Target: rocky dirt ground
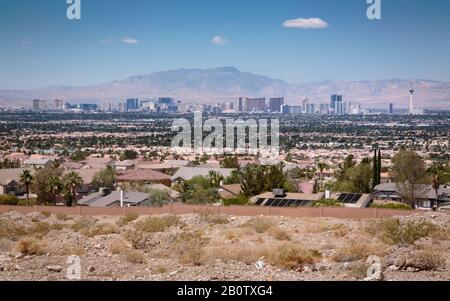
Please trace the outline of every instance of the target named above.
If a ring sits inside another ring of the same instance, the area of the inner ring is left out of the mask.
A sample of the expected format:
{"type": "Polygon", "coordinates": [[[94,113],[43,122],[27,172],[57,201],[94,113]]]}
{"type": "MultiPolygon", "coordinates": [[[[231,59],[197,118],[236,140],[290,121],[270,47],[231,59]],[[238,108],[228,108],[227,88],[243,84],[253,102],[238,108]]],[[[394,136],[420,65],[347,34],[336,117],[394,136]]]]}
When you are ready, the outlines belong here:
{"type": "Polygon", "coordinates": [[[266,281],[303,280],[375,280],[378,274],[368,279],[368,270],[376,271],[381,267],[381,280],[450,280],[450,215],[426,213],[408,217],[394,218],[383,220],[358,220],[270,217],[239,217],[214,215],[206,212],[178,217],[172,216],[144,216],[128,215],[124,217],[75,217],[51,214],[44,212],[25,215],[15,212],[9,212],[0,216],[0,280],[67,280],[67,272],[73,268],[67,262],[68,256],[75,255],[80,257],[82,280],[258,280],[266,281]],[[368,256],[379,256],[381,265],[377,267],[377,261],[367,262],[368,256]]]}

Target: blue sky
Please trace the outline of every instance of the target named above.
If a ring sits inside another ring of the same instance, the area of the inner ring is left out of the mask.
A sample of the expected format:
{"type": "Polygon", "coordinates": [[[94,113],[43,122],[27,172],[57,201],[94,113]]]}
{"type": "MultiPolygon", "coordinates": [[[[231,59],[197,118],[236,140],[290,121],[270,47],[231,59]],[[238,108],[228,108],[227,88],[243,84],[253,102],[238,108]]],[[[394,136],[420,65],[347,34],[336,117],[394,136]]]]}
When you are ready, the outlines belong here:
{"type": "Polygon", "coordinates": [[[371,21],[366,18],[367,0],[112,0],[82,0],[82,21],[69,21],[66,17],[66,0],[0,0],[0,88],[33,88],[56,84],[85,85],[123,79],[133,75],[146,74],[161,70],[183,68],[205,68],[223,66],[233,66],[243,70],[295,82],[325,80],[365,80],[399,78],[418,78],[450,81],[450,0],[382,0],[382,20],[371,21]],[[282,26],[283,22],[298,18],[318,18],[328,24],[327,28],[317,29],[287,28],[282,26]]]}

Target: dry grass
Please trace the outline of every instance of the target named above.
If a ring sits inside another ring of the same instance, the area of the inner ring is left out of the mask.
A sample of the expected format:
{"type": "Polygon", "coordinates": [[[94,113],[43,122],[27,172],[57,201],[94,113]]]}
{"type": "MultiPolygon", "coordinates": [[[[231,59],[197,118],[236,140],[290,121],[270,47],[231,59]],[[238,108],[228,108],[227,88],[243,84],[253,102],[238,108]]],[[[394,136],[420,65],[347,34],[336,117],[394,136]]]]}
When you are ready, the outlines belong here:
{"type": "Polygon", "coordinates": [[[53,214],[50,212],[46,211],[42,211],[41,214],[42,215],[46,217],[47,218],[48,218],[53,214]]]}
{"type": "Polygon", "coordinates": [[[135,224],[135,228],[136,230],[148,233],[164,232],[169,227],[181,224],[180,218],[178,216],[168,215],[167,216],[155,217],[150,217],[146,219],[135,224]]]}
{"type": "Polygon", "coordinates": [[[129,223],[134,221],[138,219],[139,218],[139,214],[135,213],[128,212],[125,216],[123,216],[117,221],[117,225],[120,226],[125,226],[129,224],[129,223]]]}
{"type": "Polygon", "coordinates": [[[72,245],[68,244],[65,244],[61,246],[58,246],[56,250],[52,252],[51,253],[62,256],[82,256],[86,254],[86,253],[85,249],[79,246],[72,245]]]}
{"type": "Polygon", "coordinates": [[[96,222],[96,221],[94,218],[86,216],[84,216],[78,219],[72,224],[71,229],[76,232],[79,232],[87,230],[95,226],[96,222]]]}
{"type": "Polygon", "coordinates": [[[404,268],[408,268],[409,267],[417,269],[421,271],[430,271],[437,270],[446,266],[446,260],[445,251],[441,251],[432,249],[424,249],[413,253],[412,255],[407,258],[406,264],[404,268]]]}
{"type": "Polygon", "coordinates": [[[58,213],[57,215],[56,213],[56,218],[61,221],[67,221],[72,220],[74,219],[66,214],[64,214],[58,213]]]}
{"type": "Polygon", "coordinates": [[[125,232],[123,236],[127,241],[131,243],[132,247],[136,249],[144,249],[146,248],[146,244],[143,233],[139,231],[131,230],[129,230],[125,232]]]}
{"type": "Polygon", "coordinates": [[[0,238],[0,252],[8,252],[12,250],[14,246],[14,244],[11,240],[3,238],[0,238]]]}
{"type": "Polygon", "coordinates": [[[108,223],[103,223],[105,224],[100,224],[96,225],[92,228],[82,230],[81,233],[84,235],[88,237],[94,237],[104,235],[116,234],[120,233],[120,230],[118,226],[114,224],[108,223]]]}
{"type": "Polygon", "coordinates": [[[338,250],[337,253],[333,256],[333,260],[337,262],[352,262],[360,260],[364,260],[370,256],[374,255],[383,256],[385,253],[385,246],[378,244],[373,244],[357,241],[352,243],[348,246],[338,250]]]}
{"type": "Polygon", "coordinates": [[[258,233],[264,233],[269,229],[274,226],[275,226],[275,223],[271,220],[267,218],[261,217],[257,217],[259,218],[255,218],[251,219],[242,225],[243,227],[252,229],[258,233]]]}
{"type": "Polygon", "coordinates": [[[305,249],[300,245],[291,243],[287,243],[277,247],[271,255],[269,259],[271,265],[281,268],[288,269],[301,269],[304,265],[309,264],[314,264],[321,256],[320,252],[315,250],[311,250],[305,249]]]}
{"type": "Polygon", "coordinates": [[[364,279],[368,277],[368,273],[367,273],[371,265],[365,262],[357,262],[359,263],[355,263],[351,268],[351,274],[357,279],[364,279]]]}
{"type": "Polygon", "coordinates": [[[220,260],[225,263],[234,262],[241,262],[245,264],[249,265],[253,264],[260,259],[268,257],[271,252],[271,248],[266,246],[255,247],[237,245],[233,246],[211,247],[206,249],[204,258],[207,263],[214,264],[215,260],[220,260]]]}
{"type": "Polygon", "coordinates": [[[38,239],[32,238],[24,238],[19,241],[16,246],[16,250],[21,253],[25,255],[43,255],[47,253],[47,243],[44,241],[38,239]]]}
{"type": "Polygon", "coordinates": [[[291,240],[291,236],[289,233],[277,226],[274,226],[268,229],[268,234],[274,238],[281,241],[287,241],[291,240]]]}
{"type": "Polygon", "coordinates": [[[181,263],[185,264],[200,265],[204,264],[205,247],[208,243],[209,239],[205,237],[203,231],[197,231],[189,232],[185,231],[177,236],[174,245],[174,250],[177,255],[180,262],[181,263]]]}
{"type": "Polygon", "coordinates": [[[199,218],[202,223],[206,223],[212,225],[224,224],[228,224],[229,222],[229,220],[225,216],[208,211],[203,211],[199,213],[198,214],[199,218]]]}
{"type": "Polygon", "coordinates": [[[117,241],[113,241],[110,246],[110,250],[112,254],[124,254],[129,248],[129,246],[122,240],[115,240],[117,241]]]}
{"type": "Polygon", "coordinates": [[[128,262],[136,264],[143,264],[146,262],[145,257],[143,253],[139,251],[134,249],[129,248],[124,251],[125,258],[128,262]]]}
{"type": "Polygon", "coordinates": [[[26,231],[25,231],[24,227],[20,226],[20,225],[13,222],[4,220],[0,220],[0,238],[5,238],[13,240],[17,240],[22,236],[26,235],[26,231]]]}

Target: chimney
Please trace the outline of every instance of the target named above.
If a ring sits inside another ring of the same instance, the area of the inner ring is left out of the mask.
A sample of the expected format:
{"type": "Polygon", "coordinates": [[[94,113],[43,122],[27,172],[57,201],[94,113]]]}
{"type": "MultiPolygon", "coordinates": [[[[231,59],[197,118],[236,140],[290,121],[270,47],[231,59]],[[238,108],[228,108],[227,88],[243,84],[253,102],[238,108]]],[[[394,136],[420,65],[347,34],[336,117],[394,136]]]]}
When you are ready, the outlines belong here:
{"type": "Polygon", "coordinates": [[[122,207],[123,209],[124,205],[125,196],[125,192],[124,190],[120,190],[120,207],[122,207]]]}

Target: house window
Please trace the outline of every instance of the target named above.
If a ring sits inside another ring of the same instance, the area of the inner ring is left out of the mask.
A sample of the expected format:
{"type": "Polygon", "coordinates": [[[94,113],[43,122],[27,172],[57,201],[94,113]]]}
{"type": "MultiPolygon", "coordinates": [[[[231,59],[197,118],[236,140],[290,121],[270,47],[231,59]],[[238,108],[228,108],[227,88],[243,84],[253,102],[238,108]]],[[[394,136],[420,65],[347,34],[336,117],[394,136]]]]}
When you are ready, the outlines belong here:
{"type": "Polygon", "coordinates": [[[421,206],[419,207],[426,208],[431,208],[431,201],[421,201],[421,206]]]}

